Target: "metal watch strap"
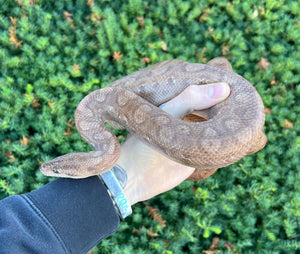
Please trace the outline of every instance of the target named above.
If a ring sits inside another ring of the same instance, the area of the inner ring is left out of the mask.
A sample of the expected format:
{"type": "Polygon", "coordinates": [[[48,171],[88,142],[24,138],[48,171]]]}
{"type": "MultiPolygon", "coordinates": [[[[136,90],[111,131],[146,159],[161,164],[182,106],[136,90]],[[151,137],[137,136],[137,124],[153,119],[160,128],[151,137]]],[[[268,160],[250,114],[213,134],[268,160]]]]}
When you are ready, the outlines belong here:
{"type": "MultiPolygon", "coordinates": [[[[99,178],[104,184],[107,188],[107,190],[118,212],[121,219],[123,220],[132,213],[132,210],[128,200],[119,182],[112,169],[98,176],[99,178]]],[[[117,164],[115,167],[119,167],[117,164]]]]}

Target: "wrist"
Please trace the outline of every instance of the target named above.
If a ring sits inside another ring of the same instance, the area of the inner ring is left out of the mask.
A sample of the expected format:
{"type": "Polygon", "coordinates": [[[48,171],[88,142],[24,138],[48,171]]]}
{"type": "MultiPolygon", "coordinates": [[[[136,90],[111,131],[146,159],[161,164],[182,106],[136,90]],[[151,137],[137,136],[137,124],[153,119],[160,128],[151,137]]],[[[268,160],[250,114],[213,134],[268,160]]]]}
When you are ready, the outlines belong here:
{"type": "Polygon", "coordinates": [[[140,158],[139,160],[140,154],[136,151],[143,151],[143,147],[140,146],[138,140],[133,136],[128,136],[125,142],[121,145],[121,149],[120,156],[117,163],[123,170],[122,174],[126,175],[126,182],[123,182],[123,189],[131,205],[132,205],[138,202],[143,199],[141,197],[143,193],[141,190],[141,180],[140,182],[142,170],[145,166],[144,161],[142,164],[140,158]]]}
{"type": "MultiPolygon", "coordinates": [[[[137,195],[138,191],[137,188],[137,184],[136,177],[138,176],[132,176],[130,173],[130,163],[122,163],[122,160],[118,160],[117,165],[119,165],[119,167],[117,168],[119,172],[115,174],[118,179],[129,202],[132,205],[138,202],[137,195]]],[[[115,170],[115,166],[113,169],[115,170]]]]}
{"type": "Polygon", "coordinates": [[[117,165],[115,165],[112,169],[100,175],[99,174],[99,179],[103,182],[107,189],[108,194],[109,194],[112,201],[113,202],[118,213],[120,218],[123,220],[132,213],[131,206],[131,204],[124,191],[122,187],[126,181],[127,176],[123,174],[123,169],[121,168],[117,165]]]}

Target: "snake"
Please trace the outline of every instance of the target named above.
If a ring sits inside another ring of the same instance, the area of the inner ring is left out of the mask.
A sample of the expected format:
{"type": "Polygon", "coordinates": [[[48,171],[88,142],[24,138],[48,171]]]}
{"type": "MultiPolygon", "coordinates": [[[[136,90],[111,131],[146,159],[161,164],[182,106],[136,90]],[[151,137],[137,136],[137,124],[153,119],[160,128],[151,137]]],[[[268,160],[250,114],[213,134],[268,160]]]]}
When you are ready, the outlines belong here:
{"type": "Polygon", "coordinates": [[[263,148],[267,142],[267,138],[263,131],[265,121],[265,117],[263,101],[253,85],[243,77],[233,72],[231,65],[227,59],[222,57],[211,59],[207,64],[193,63],[177,59],[166,60],[135,72],[119,79],[100,89],[95,90],[83,98],[77,107],[75,114],[75,126],[82,137],[94,150],[87,152],[79,152],[63,155],[41,165],[40,169],[43,174],[49,176],[73,178],[83,178],[104,173],[112,168],[116,163],[120,154],[120,144],[114,133],[108,128],[107,124],[115,129],[126,129],[158,151],[173,160],[187,166],[194,167],[195,171],[188,180],[197,181],[205,178],[212,174],[218,169],[234,163],[247,155],[253,154],[263,148]],[[167,102],[178,95],[185,89],[192,85],[201,85],[218,82],[227,82],[230,87],[230,96],[222,102],[208,109],[197,112],[206,116],[206,121],[197,122],[178,119],[163,111],[159,106],[167,102]]]}

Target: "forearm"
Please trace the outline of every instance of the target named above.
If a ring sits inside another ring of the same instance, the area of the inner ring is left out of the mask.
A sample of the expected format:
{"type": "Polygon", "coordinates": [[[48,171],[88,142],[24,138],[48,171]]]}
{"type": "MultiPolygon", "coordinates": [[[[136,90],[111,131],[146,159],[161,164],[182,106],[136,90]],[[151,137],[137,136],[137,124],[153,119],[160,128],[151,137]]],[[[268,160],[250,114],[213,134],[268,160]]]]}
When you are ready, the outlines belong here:
{"type": "Polygon", "coordinates": [[[119,225],[119,218],[115,208],[104,186],[97,176],[79,180],[67,179],[58,179],[37,190],[25,195],[19,196],[13,196],[3,200],[0,203],[0,253],[85,253],[93,247],[103,239],[116,231],[119,225]]]}

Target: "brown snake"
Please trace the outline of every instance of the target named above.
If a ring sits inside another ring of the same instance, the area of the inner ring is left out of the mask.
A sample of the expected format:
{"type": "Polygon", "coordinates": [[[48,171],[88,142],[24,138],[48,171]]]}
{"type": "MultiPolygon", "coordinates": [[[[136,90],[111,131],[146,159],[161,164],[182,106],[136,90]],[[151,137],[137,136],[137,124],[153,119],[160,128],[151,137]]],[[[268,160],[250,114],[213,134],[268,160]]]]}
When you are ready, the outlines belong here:
{"type": "Polygon", "coordinates": [[[116,137],[103,123],[107,123],[117,129],[124,128],[138,136],[153,147],[168,157],[182,164],[196,168],[189,180],[200,180],[214,173],[217,168],[224,167],[237,161],[246,155],[252,154],[263,148],[267,140],[263,130],[265,117],[263,103],[255,88],[244,78],[232,72],[231,66],[225,58],[215,58],[207,64],[200,64],[190,63],[180,60],[167,60],[131,74],[116,81],[104,88],[95,91],[86,96],[80,103],[76,109],[75,118],[76,127],[83,138],[90,144],[94,151],[86,153],[73,153],[62,156],[41,165],[41,170],[45,175],[59,177],[82,178],[103,173],[112,168],[118,160],[120,152],[120,146],[116,137]],[[227,82],[232,90],[230,95],[224,102],[200,112],[208,117],[208,121],[200,122],[187,122],[180,119],[176,119],[157,107],[181,93],[187,86],[219,82],[227,82]]]}

